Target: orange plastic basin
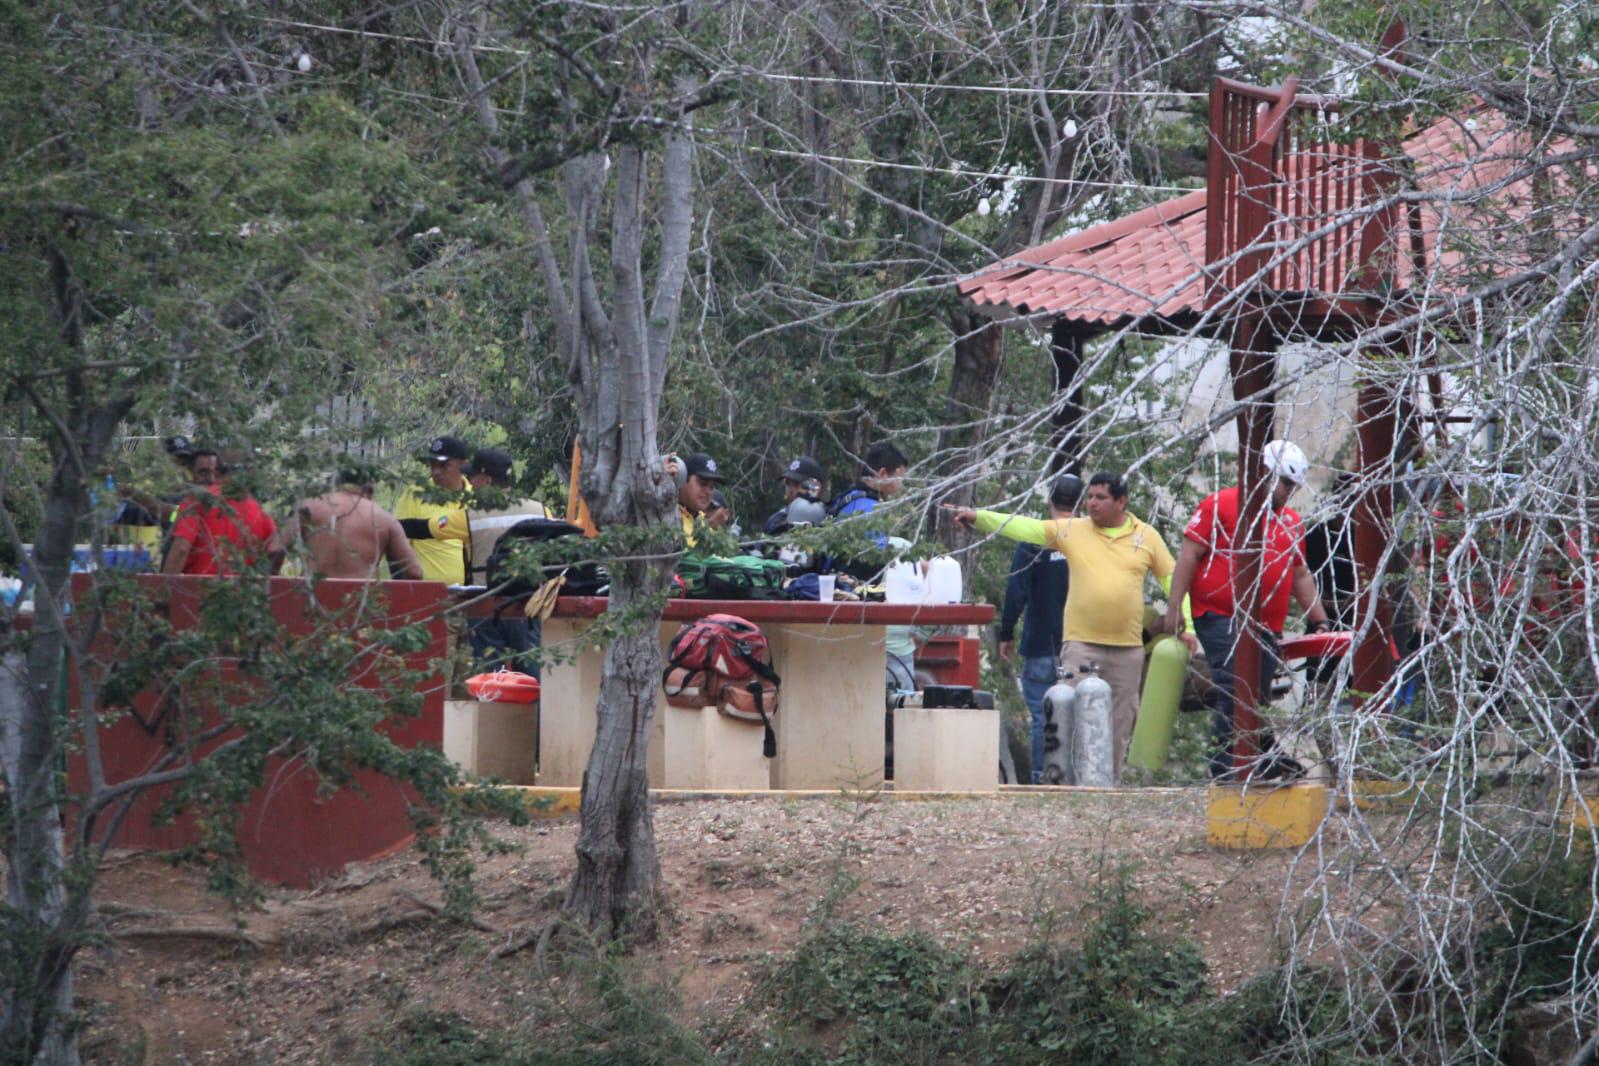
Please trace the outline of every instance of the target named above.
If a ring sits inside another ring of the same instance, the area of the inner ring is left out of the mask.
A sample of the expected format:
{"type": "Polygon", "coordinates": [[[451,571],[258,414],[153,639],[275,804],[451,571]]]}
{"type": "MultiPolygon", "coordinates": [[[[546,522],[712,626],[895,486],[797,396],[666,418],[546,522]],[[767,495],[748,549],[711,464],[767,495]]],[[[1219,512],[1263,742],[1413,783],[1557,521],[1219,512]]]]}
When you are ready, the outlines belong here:
{"type": "Polygon", "coordinates": [[[513,671],[497,671],[472,676],[466,680],[465,687],[475,699],[486,702],[498,702],[522,704],[533,704],[539,699],[540,687],[538,679],[524,673],[513,671]]]}

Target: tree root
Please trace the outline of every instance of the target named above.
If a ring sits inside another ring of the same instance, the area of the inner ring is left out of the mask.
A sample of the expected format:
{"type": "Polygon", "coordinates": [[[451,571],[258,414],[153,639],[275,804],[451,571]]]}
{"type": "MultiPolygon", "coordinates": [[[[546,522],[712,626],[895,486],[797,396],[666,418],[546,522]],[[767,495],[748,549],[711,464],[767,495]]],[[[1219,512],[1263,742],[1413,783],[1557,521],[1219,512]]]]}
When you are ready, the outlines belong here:
{"type": "Polygon", "coordinates": [[[94,909],[95,916],[111,921],[134,918],[145,919],[174,917],[172,911],[160,908],[144,908],[125,905],[109,901],[105,901],[95,904],[94,909]]]}
{"type": "Polygon", "coordinates": [[[247,945],[257,950],[262,950],[280,943],[275,936],[255,933],[229,926],[176,925],[163,927],[143,926],[112,930],[109,935],[118,939],[148,939],[181,938],[215,940],[247,945]]]}
{"type": "Polygon", "coordinates": [[[413,905],[413,910],[384,915],[349,930],[348,937],[352,939],[388,931],[402,926],[439,918],[462,924],[467,924],[480,931],[496,936],[508,936],[506,931],[480,918],[475,917],[463,921],[450,914],[442,904],[418,896],[408,891],[402,891],[395,894],[413,905]]]}
{"type": "MultiPolygon", "coordinates": [[[[429,900],[407,890],[401,890],[395,894],[436,915],[452,921],[463,921],[449,913],[443,904],[429,900]]],[[[474,915],[464,922],[481,931],[497,936],[506,936],[506,931],[474,915]]]]}
{"type": "MultiPolygon", "coordinates": [[[[549,951],[558,933],[564,930],[569,934],[579,934],[582,927],[574,922],[569,914],[563,910],[514,939],[510,939],[493,953],[494,958],[506,958],[533,946],[536,966],[541,973],[545,971],[549,951]]],[[[593,943],[592,938],[584,935],[584,943],[593,943]]]]}
{"type": "Polygon", "coordinates": [[[540,926],[531,932],[509,939],[492,953],[493,958],[504,958],[509,957],[523,950],[541,940],[544,936],[545,926],[540,926]]]}

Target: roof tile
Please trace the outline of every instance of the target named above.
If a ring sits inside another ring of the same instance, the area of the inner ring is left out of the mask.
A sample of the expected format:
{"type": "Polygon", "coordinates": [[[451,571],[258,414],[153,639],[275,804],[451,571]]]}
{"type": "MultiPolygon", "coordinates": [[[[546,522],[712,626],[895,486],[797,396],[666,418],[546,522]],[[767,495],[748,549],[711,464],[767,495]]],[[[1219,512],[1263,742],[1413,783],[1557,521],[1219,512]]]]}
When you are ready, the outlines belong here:
{"type": "MultiPolygon", "coordinates": [[[[1118,325],[1155,315],[1169,319],[1203,312],[1204,286],[1199,273],[1205,258],[1206,193],[1201,190],[1163,201],[1125,217],[1063,236],[1001,260],[959,282],[959,292],[974,304],[1009,308],[1021,314],[1050,313],[1091,325],[1118,325]]],[[[1465,285],[1457,243],[1460,236],[1493,232],[1493,228],[1538,223],[1530,217],[1547,195],[1539,196],[1530,177],[1513,181],[1488,198],[1477,194],[1507,179],[1533,147],[1503,113],[1481,104],[1460,116],[1445,116],[1403,142],[1420,189],[1466,199],[1428,202],[1420,212],[1427,262],[1432,265],[1431,289],[1448,291],[1465,285]]],[[[1315,186],[1289,202],[1296,217],[1282,223],[1292,235],[1315,228],[1315,186]]],[[[1301,249],[1278,270],[1278,281],[1310,289],[1311,254],[1301,249]]],[[[1330,236],[1354,260],[1361,240],[1357,224],[1330,236]]],[[[1415,283],[1409,255],[1400,255],[1397,266],[1401,286],[1415,283]]],[[[1495,264],[1505,274],[1517,267],[1508,258],[1495,264]]],[[[1542,147],[1547,154],[1571,147],[1557,143],[1542,147]]]]}

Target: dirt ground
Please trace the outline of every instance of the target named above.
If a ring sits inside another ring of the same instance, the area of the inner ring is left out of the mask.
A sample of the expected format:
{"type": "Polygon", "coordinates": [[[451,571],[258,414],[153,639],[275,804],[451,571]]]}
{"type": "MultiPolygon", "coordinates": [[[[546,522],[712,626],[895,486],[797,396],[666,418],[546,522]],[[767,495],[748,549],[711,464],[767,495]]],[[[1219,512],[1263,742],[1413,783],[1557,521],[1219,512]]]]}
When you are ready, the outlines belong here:
{"type": "MultiPolygon", "coordinates": [[[[1231,987],[1266,962],[1294,860],[1291,852],[1218,852],[1205,845],[1202,788],[906,802],[859,797],[714,799],[663,803],[655,811],[659,851],[676,921],[669,935],[635,959],[647,971],[676,979],[688,1021],[729,1010],[746,994],[761,960],[792,945],[831,885],[848,886],[843,912],[889,931],[918,929],[995,962],[1015,950],[1052,920],[1068,937],[1097,874],[1124,859],[1138,864],[1134,880],[1161,928],[1191,936],[1205,948],[1218,987],[1231,987]]],[[[493,951],[537,928],[550,914],[572,869],[576,816],[566,815],[521,828],[499,827],[515,852],[482,860],[478,882],[484,903],[477,928],[463,928],[438,915],[440,892],[410,853],[355,868],[313,891],[272,891],[265,908],[236,916],[204,889],[203,876],[150,855],[118,854],[96,893],[111,939],[81,956],[79,997],[96,1015],[85,1045],[87,1061],[101,1063],[330,1063],[359,1059],[365,1041],[404,1008],[429,1007],[504,1026],[520,1019],[520,1005],[546,986],[528,950],[497,959],[493,951]]]]}

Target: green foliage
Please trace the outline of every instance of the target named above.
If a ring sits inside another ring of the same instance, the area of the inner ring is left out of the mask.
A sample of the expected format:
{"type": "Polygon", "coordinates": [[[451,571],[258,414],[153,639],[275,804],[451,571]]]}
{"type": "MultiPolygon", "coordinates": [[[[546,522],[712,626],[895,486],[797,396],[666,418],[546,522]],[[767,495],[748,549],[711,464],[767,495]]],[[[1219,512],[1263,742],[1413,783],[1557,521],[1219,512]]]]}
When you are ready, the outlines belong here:
{"type": "Polygon", "coordinates": [[[1507,872],[1496,894],[1494,920],[1473,942],[1473,960],[1484,993],[1476,998],[1488,1020],[1525,1003],[1567,996],[1599,974],[1590,946],[1594,922],[1594,861],[1591,853],[1578,849],[1568,856],[1553,852],[1556,841],[1547,852],[1529,855],[1507,872]]]}
{"type": "Polygon", "coordinates": [[[671,1066],[715,1061],[702,1038],[676,1020],[679,1004],[673,987],[662,979],[639,976],[621,952],[596,946],[592,952],[561,959],[561,987],[553,985],[531,1002],[531,1015],[520,1025],[507,1028],[473,1022],[452,1013],[423,1008],[404,1011],[392,1027],[376,1035],[365,1061],[386,1066],[561,1066],[656,1064],[671,1066]]]}
{"type": "Polygon", "coordinates": [[[841,917],[838,910],[855,886],[849,875],[838,872],[800,943],[771,963],[751,1002],[697,1030],[685,1027],[671,981],[612,950],[557,956],[557,980],[524,1000],[522,1016],[508,1025],[425,1008],[408,1010],[371,1038],[364,1062],[404,1065],[469,1063],[503,1066],[590,1063],[884,1064],[945,1062],[1110,1063],[1168,1062],[1196,1066],[1224,1066],[1239,1062],[1289,1062],[1313,1047],[1316,1062],[1343,1065],[1382,1057],[1382,1048],[1363,1047],[1348,1038],[1350,1011],[1339,973],[1313,966],[1267,969],[1228,995],[1213,994],[1196,944],[1151,931],[1128,866],[1098,871],[1073,941],[1055,940],[1053,920],[1040,923],[1042,941],[1024,948],[1007,963],[987,967],[921,933],[888,934],[841,917]]]}
{"type": "MultiPolygon", "coordinates": [[[[1338,1019],[1336,995],[1314,1017],[1271,1012],[1296,996],[1298,987],[1264,980],[1243,997],[1218,1000],[1208,988],[1206,965],[1195,943],[1149,931],[1149,910],[1140,900],[1128,866],[1101,872],[1083,912],[1081,939],[1075,945],[1047,938],[1022,950],[1006,968],[990,971],[919,933],[887,935],[832,918],[830,908],[796,949],[775,964],[765,982],[766,996],[795,1027],[773,1039],[763,1031],[761,1051],[748,1047],[752,1061],[778,1061],[789,1055],[833,1063],[959,1061],[1138,1063],[1153,1061],[1202,1064],[1240,1061],[1289,1043],[1299,1033],[1281,1017],[1330,1026],[1338,1019]]],[[[1317,997],[1325,994],[1325,980],[1314,979],[1317,997]]]]}
{"type": "Polygon", "coordinates": [[[1195,944],[1150,934],[1145,928],[1150,913],[1138,900],[1130,869],[1123,865],[1095,883],[1081,945],[1073,948],[1043,943],[1023,952],[1008,972],[997,978],[995,1010],[1005,1014],[1007,1023],[993,1041],[1009,1057],[1112,1063],[1180,1059],[1194,1050],[1196,1009],[1207,997],[1205,964],[1195,944]]]}
{"type": "Polygon", "coordinates": [[[819,927],[776,967],[769,981],[777,1003],[791,1016],[811,1025],[842,1022],[849,1028],[844,1058],[867,1062],[893,1048],[939,1048],[953,1019],[946,1012],[962,1015],[961,1002],[969,996],[970,968],[961,955],[937,944],[924,934],[887,935],[832,921],[819,927]]]}
{"type": "Polygon", "coordinates": [[[499,1029],[475,1025],[457,1014],[414,1008],[404,1013],[391,1030],[383,1033],[377,1041],[378,1049],[366,1060],[372,1063],[388,1063],[394,1066],[510,1066],[531,1061],[524,1054],[527,1049],[519,1046],[511,1034],[499,1029]]]}
{"type": "MultiPolygon", "coordinates": [[[[46,450],[33,441],[11,453],[7,460],[11,465],[0,485],[0,503],[17,529],[17,540],[31,544],[43,515],[41,502],[34,487],[47,479],[49,469],[46,450]]],[[[15,571],[19,562],[19,553],[9,537],[0,536],[0,569],[15,571]]]]}
{"type": "Polygon", "coordinates": [[[1352,1002],[1341,973],[1319,965],[1274,966],[1251,977],[1231,995],[1209,1001],[1202,1021],[1212,1035],[1213,1044],[1195,1059],[1220,1064],[1240,1061],[1263,1062],[1302,1062],[1307,1052],[1316,1056],[1312,1061],[1330,1066],[1349,1066],[1387,1059],[1392,1053],[1392,1048],[1367,1044],[1351,1034],[1352,1002]]]}
{"type": "Polygon", "coordinates": [[[163,726],[191,750],[191,772],[164,795],[158,816],[194,815],[201,835],[182,857],[205,863],[213,888],[241,901],[259,894],[245,873],[237,842],[239,811],[281,759],[294,757],[330,791],[354,786],[357,771],[375,771],[411,785],[422,801],[412,810],[424,863],[443,881],[451,912],[464,915],[475,902],[470,880],[473,851],[497,846],[473,811],[525,821],[527,809],[512,796],[487,789],[472,798],[473,812],[456,790],[464,777],[441,753],[425,745],[402,746],[390,738],[385,724],[417,716],[432,668],[415,662],[430,640],[425,623],[382,627],[382,595],[337,608],[319,605],[308,590],[302,606],[312,625],[296,634],[276,618],[264,581],[213,582],[201,593],[193,626],[175,627],[153,607],[145,590],[129,581],[96,582],[97,606],[121,635],[120,653],[95,680],[106,710],[115,718],[130,712],[141,693],[162,693],[163,726]],[[221,707],[233,734],[218,746],[203,745],[221,707]]]}

